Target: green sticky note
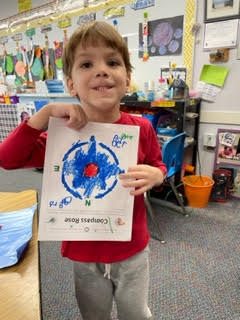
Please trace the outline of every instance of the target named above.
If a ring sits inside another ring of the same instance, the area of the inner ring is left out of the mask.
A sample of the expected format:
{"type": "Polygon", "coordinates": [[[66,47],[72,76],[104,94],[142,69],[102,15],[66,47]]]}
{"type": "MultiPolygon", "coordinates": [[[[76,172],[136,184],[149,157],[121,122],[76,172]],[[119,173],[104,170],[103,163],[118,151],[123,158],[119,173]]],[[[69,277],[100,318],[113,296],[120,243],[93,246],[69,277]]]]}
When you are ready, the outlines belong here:
{"type": "Polygon", "coordinates": [[[221,87],[223,86],[227,75],[229,71],[229,68],[212,65],[204,65],[200,76],[200,81],[202,81],[206,82],[210,84],[216,85],[221,87]]]}

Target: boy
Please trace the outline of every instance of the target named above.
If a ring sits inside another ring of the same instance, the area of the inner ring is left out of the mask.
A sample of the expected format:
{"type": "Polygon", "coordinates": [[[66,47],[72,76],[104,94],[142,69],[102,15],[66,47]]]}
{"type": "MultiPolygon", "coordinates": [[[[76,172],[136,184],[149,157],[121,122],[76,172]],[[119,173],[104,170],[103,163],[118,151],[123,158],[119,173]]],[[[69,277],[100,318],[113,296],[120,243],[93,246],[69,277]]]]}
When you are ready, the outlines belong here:
{"type": "Polygon", "coordinates": [[[43,132],[47,125],[50,116],[65,118],[68,127],[79,131],[88,121],[101,122],[140,126],[140,132],[138,156],[138,164],[129,167],[128,172],[119,176],[123,183],[123,187],[134,188],[130,193],[135,197],[133,219],[132,240],[127,242],[113,241],[62,241],[62,256],[73,260],[74,277],[76,296],[80,311],[84,320],[110,320],[113,296],[116,302],[119,320],[135,320],[152,319],[151,313],[147,305],[149,276],[148,265],[148,247],[149,237],[144,200],[144,192],[162,183],[166,172],[165,166],[161,160],[161,153],[154,130],[148,120],[125,113],[120,112],[120,101],[126,92],[130,82],[130,76],[132,68],[127,47],[124,40],[114,28],[107,23],[95,21],[80,27],[74,32],[64,48],[63,61],[63,69],[66,79],[67,88],[72,96],[77,96],[81,102],[81,106],[76,104],[48,104],[14,130],[0,146],[0,166],[6,169],[10,169],[43,166],[47,133],[43,132]]]}

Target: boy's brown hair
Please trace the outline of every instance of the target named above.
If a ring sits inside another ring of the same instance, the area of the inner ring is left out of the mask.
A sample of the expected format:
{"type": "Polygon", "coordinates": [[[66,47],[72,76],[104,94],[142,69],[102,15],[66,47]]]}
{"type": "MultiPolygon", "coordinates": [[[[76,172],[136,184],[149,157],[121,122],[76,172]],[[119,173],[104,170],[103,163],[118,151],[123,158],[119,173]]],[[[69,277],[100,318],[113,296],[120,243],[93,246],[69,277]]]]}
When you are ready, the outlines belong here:
{"type": "Polygon", "coordinates": [[[64,47],[62,59],[63,61],[63,71],[66,77],[71,77],[71,73],[75,58],[75,52],[77,47],[80,43],[84,48],[88,45],[96,46],[101,40],[108,46],[119,51],[123,58],[127,72],[131,73],[133,67],[132,66],[130,60],[129,53],[126,42],[115,28],[106,22],[102,21],[94,21],[89,23],[82,25],[76,29],[69,39],[64,47]]]}

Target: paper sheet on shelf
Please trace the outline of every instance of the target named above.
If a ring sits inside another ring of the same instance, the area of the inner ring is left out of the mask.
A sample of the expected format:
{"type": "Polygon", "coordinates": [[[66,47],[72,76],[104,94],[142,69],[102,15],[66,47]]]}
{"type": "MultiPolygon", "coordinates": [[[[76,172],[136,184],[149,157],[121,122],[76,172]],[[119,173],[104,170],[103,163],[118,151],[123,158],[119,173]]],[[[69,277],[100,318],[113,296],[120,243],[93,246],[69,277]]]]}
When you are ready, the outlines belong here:
{"type": "Polygon", "coordinates": [[[122,172],[126,172],[129,166],[137,163],[137,159],[139,132],[139,126],[96,123],[89,123],[79,131],[72,130],[66,127],[62,119],[50,118],[43,179],[39,227],[39,240],[91,240],[131,241],[133,205],[134,197],[129,194],[129,189],[123,188],[118,176],[122,172]]]}

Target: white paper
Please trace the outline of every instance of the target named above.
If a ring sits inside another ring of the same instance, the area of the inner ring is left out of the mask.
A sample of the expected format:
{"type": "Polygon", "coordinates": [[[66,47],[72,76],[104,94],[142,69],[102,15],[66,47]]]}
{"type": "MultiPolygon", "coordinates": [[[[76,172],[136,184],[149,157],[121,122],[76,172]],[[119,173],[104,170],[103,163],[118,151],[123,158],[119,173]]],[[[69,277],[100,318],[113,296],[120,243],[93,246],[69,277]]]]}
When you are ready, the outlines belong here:
{"type": "Polygon", "coordinates": [[[233,20],[219,21],[220,22],[209,23],[205,24],[204,46],[204,49],[218,48],[225,47],[235,47],[237,43],[238,22],[238,18],[233,20]]]}
{"type": "Polygon", "coordinates": [[[134,126],[99,123],[89,123],[79,131],[72,130],[66,127],[63,119],[51,118],[49,125],[43,179],[39,226],[39,240],[90,240],[131,241],[133,205],[134,197],[129,194],[130,188],[124,188],[118,177],[119,173],[127,171],[129,166],[137,164],[137,159],[139,132],[139,126],[134,126]]]}
{"type": "Polygon", "coordinates": [[[217,95],[221,92],[222,89],[220,87],[210,84],[207,83],[203,81],[198,81],[196,89],[196,91],[200,92],[200,97],[204,100],[211,102],[215,102],[216,100],[217,95]]]}

